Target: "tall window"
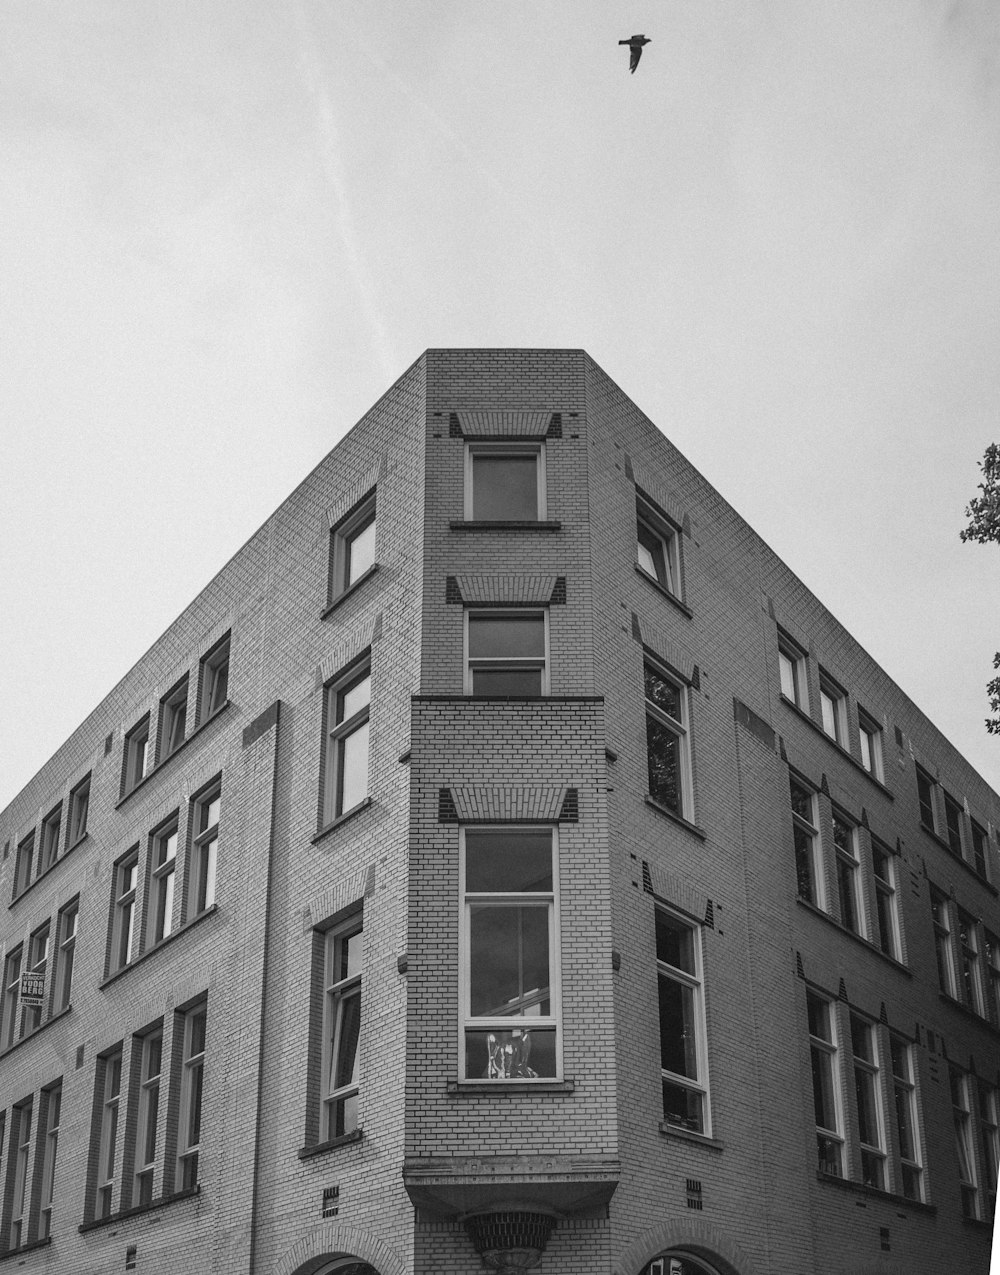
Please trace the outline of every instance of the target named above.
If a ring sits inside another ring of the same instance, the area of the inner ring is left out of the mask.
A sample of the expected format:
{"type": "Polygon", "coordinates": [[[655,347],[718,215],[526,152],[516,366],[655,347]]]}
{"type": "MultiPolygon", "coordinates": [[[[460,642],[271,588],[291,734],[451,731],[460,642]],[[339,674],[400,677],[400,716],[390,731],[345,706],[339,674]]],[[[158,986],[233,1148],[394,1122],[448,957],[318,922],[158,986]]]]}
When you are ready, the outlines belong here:
{"type": "Polygon", "coordinates": [[[957,908],[959,949],[960,953],[960,978],[959,983],[961,998],[965,1005],[976,1013],[984,1016],[985,1007],[983,995],[982,968],[979,927],[975,921],[960,909],[957,908]]]}
{"type": "Polygon", "coordinates": [[[880,782],[884,780],[884,772],[882,742],[882,727],[867,713],[859,708],[859,735],[862,764],[871,775],[880,782]]]}
{"type": "Polygon", "coordinates": [[[973,1143],[969,1077],[955,1067],[949,1065],[949,1075],[963,1216],[974,1218],[979,1216],[979,1192],[973,1143]]]}
{"type": "Polygon", "coordinates": [[[649,792],[652,798],[678,815],[691,818],[687,688],[648,661],[644,666],[644,674],[649,792]]]}
{"type": "Polygon", "coordinates": [[[187,703],[188,695],[188,678],[186,674],[183,679],[162,699],[160,706],[159,758],[162,760],[170,756],[183,743],[186,736],[187,703]]]}
{"type": "Polygon", "coordinates": [[[700,928],[659,907],[655,913],[663,1116],[667,1124],[700,1133],[710,1133],[703,984],[700,928]]]}
{"type": "Polygon", "coordinates": [[[955,997],[956,993],[955,971],[953,961],[951,935],[951,913],[949,901],[940,891],[930,886],[930,897],[939,983],[941,990],[950,996],[955,997]]]}
{"type": "Polygon", "coordinates": [[[798,897],[818,907],[825,907],[825,895],[820,861],[818,855],[819,838],[816,815],[816,798],[814,793],[793,777],[790,777],[790,791],[793,820],[793,834],[798,897]]]}
{"type": "Polygon", "coordinates": [[[231,635],[227,633],[200,661],[199,706],[199,722],[206,721],[226,704],[228,697],[231,635]]]}
{"type": "Polygon", "coordinates": [[[98,1148],[98,1165],[95,1204],[96,1216],[102,1218],[111,1216],[117,1169],[117,1142],[122,1063],[122,1051],[120,1047],[99,1061],[98,1072],[101,1098],[100,1113],[100,1130],[98,1148]]]}
{"type": "Polygon", "coordinates": [[[989,930],[984,930],[984,941],[986,965],[986,994],[990,1021],[996,1026],[1000,1026],[1000,939],[989,930]]]}
{"type": "Polygon", "coordinates": [[[33,864],[35,833],[33,831],[18,844],[15,868],[13,897],[17,897],[27,888],[31,881],[33,864]]]}
{"type": "Polygon", "coordinates": [[[637,565],[647,575],[673,595],[680,597],[679,544],[677,529],[661,517],[657,516],[640,501],[637,505],[637,565]]]}
{"type": "Polygon", "coordinates": [[[139,1100],[132,1204],[149,1204],[153,1200],[154,1176],[156,1162],[163,1036],[162,1028],[158,1028],[141,1038],[139,1084],[139,1100]]]}
{"type": "Polygon", "coordinates": [[[57,934],[57,948],[55,956],[55,978],[52,1005],[52,1012],[57,1013],[69,1006],[71,1001],[79,900],[73,900],[59,911],[57,934]]]}
{"type": "Polygon", "coordinates": [[[147,943],[152,945],[169,936],[173,927],[174,897],[176,874],[176,860],[178,840],[178,827],[175,815],[170,824],[151,836],[150,884],[150,895],[148,903],[148,926],[147,943]]]}
{"type": "Polygon", "coordinates": [[[544,444],[469,443],[466,450],[465,514],[466,520],[489,521],[544,521],[546,514],[544,444]]]}
{"type": "Polygon", "coordinates": [[[499,697],[537,696],[548,693],[547,618],[545,611],[466,611],[468,658],[466,672],[466,693],[499,697]]]}
{"type": "Polygon", "coordinates": [[[9,1236],[9,1247],[14,1250],[27,1241],[30,1203],[28,1185],[33,1107],[33,1098],[28,1098],[15,1106],[11,1140],[14,1157],[13,1190],[9,1236]]]}
{"type": "Polygon", "coordinates": [[[112,922],[111,971],[124,967],[133,959],[134,952],[136,897],[138,874],[138,848],[136,847],[115,866],[115,897],[112,922]]]}
{"type": "Polygon", "coordinates": [[[47,1239],[51,1233],[52,1214],[55,1196],[55,1172],[61,1113],[62,1086],[61,1081],[42,1092],[44,1107],[45,1131],[44,1137],[39,1230],[39,1239],[47,1239]]]}
{"type": "Polygon", "coordinates": [[[987,832],[973,820],[970,821],[973,858],[973,864],[977,873],[982,877],[987,878],[987,832]]]}
{"type": "Polygon", "coordinates": [[[146,776],[150,764],[149,716],[148,714],[126,734],[124,746],[122,790],[123,796],[133,790],[146,776]]]}
{"type": "Polygon", "coordinates": [[[884,1191],[886,1183],[885,1125],[879,1079],[879,1061],[878,1044],[874,1025],[853,1012],[850,1019],[862,1173],[864,1184],[884,1191]]]}
{"type": "Polygon", "coordinates": [[[89,809],[90,787],[90,774],[74,787],[70,794],[69,803],[69,815],[67,835],[67,848],[72,847],[86,835],[89,809]]]}
{"type": "MultiPolygon", "coordinates": [[[[24,1010],[22,1026],[22,1035],[35,1030],[40,1026],[43,1018],[44,1000],[49,953],[50,926],[47,922],[32,934],[29,943],[28,971],[38,979],[38,985],[35,990],[41,990],[41,999],[39,1003],[28,1005],[24,1010]]],[[[24,993],[24,1001],[28,1001],[28,994],[24,993]]]]}
{"type": "Polygon", "coordinates": [[[369,795],[369,724],[371,689],[371,669],[366,663],[327,687],[327,731],[325,801],[326,823],[351,810],[369,795]]]}
{"type": "Polygon", "coordinates": [[[176,1180],[176,1190],[192,1188],[198,1183],[201,1140],[207,1006],[203,1003],[183,1015],[183,1055],[180,1096],[180,1113],[176,1180]]]}
{"type": "Polygon", "coordinates": [[[216,781],[208,792],[197,798],[194,804],[193,875],[193,892],[194,912],[198,914],[215,904],[217,858],[221,796],[220,786],[216,781]]]}
{"type": "Polygon", "coordinates": [[[918,803],[921,823],[930,831],[936,831],[936,824],[934,795],[935,781],[923,770],[918,766],[916,770],[916,776],[918,795],[918,803]]]}
{"type": "Polygon", "coordinates": [[[884,847],[873,841],[872,849],[879,947],[887,955],[897,960],[901,959],[898,908],[896,895],[895,872],[892,854],[884,847]]]}
{"type": "Polygon", "coordinates": [[[376,519],[376,498],[374,492],[332,530],[331,541],[329,595],[331,601],[345,592],[361,579],[375,565],[376,519]]]}
{"type": "Polygon", "coordinates": [[[861,935],[865,933],[856,827],[835,811],[832,822],[840,916],[843,925],[854,932],[861,935]]]}
{"type": "Polygon", "coordinates": [[[41,832],[41,841],[39,857],[39,872],[44,872],[55,863],[59,855],[62,815],[62,803],[60,802],[43,820],[41,832]]]}
{"type": "Polygon", "coordinates": [[[358,1112],[361,1010],[361,985],[364,949],[361,918],[356,918],[346,925],[333,930],[326,936],[322,1092],[322,1141],[350,1134],[358,1128],[358,1112]]]}
{"type": "Polygon", "coordinates": [[[20,1001],[20,981],[23,947],[19,945],[5,957],[4,972],[2,1033],[2,1047],[6,1048],[11,1046],[17,1038],[20,1001]]]}
{"type": "Polygon", "coordinates": [[[820,699],[822,723],[824,731],[841,746],[846,746],[846,713],[847,697],[843,689],[827,674],[821,670],[820,675],[820,699]]]}
{"type": "Polygon", "coordinates": [[[490,829],[463,829],[461,844],[461,888],[464,900],[462,935],[462,1002],[464,1075],[469,1079],[508,1080],[555,1077],[560,1069],[557,930],[556,923],[556,831],[547,829],[506,827],[490,829]]]}
{"type": "Polygon", "coordinates": [[[1000,1163],[1000,1110],[997,1088],[983,1079],[977,1081],[982,1160],[984,1175],[984,1218],[988,1221],[994,1218],[996,1209],[998,1170],[1000,1163]]]}
{"type": "Polygon", "coordinates": [[[806,667],[806,657],[802,649],[786,635],[779,630],[778,639],[778,654],[780,689],[783,696],[800,708],[806,710],[808,705],[806,667]]]}
{"type": "Polygon", "coordinates": [[[958,857],[963,857],[963,840],[962,833],[963,811],[961,805],[945,791],[944,796],[945,824],[946,837],[950,849],[958,857]]]}
{"type": "Polygon", "coordinates": [[[807,1012],[811,1054],[814,1104],[819,1170],[828,1174],[843,1177],[843,1133],[837,1039],[832,1002],[809,990],[807,996],[807,1012]]]}
{"type": "Polygon", "coordinates": [[[922,1166],[917,1118],[916,1095],[912,1059],[912,1047],[904,1038],[890,1033],[890,1050],[894,1104],[901,1162],[901,1181],[902,1193],[906,1198],[918,1200],[923,1199],[922,1166]]]}

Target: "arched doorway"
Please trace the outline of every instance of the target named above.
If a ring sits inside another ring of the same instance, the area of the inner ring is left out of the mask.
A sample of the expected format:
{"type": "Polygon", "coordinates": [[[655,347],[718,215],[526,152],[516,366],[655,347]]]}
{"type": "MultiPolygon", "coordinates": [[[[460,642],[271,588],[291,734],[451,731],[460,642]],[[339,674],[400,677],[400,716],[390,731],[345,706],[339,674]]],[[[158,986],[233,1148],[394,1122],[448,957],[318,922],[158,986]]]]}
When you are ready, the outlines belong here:
{"type": "Polygon", "coordinates": [[[315,1275],[379,1275],[375,1268],[367,1263],[351,1257],[337,1259],[330,1263],[319,1268],[315,1275]]]}
{"type": "Polygon", "coordinates": [[[642,1275],[721,1275],[717,1269],[686,1253],[674,1250],[657,1257],[644,1268],[642,1275]]]}

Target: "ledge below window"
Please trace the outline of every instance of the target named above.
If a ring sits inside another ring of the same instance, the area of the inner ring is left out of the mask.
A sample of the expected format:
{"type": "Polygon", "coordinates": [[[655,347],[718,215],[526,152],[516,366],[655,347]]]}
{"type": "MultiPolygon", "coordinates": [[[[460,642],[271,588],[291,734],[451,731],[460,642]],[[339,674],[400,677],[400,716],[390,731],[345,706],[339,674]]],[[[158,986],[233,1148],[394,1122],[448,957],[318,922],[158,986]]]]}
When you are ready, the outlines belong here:
{"type": "Polygon", "coordinates": [[[869,771],[840,743],[835,739],[801,707],[783,693],[779,695],[780,701],[791,710],[829,744],[834,750],[879,791],[891,801],[895,801],[895,795],[885,784],[869,771]]]}
{"type": "Polygon", "coordinates": [[[447,1082],[447,1093],[456,1096],[472,1096],[493,1095],[506,1097],[510,1096],[532,1094],[570,1094],[575,1092],[575,1082],[569,1079],[561,1080],[502,1080],[488,1081],[466,1080],[452,1080],[447,1082]]]}
{"type": "Polygon", "coordinates": [[[829,1174],[821,1170],[816,1170],[816,1178],[821,1183],[897,1207],[904,1207],[930,1215],[936,1215],[938,1210],[935,1206],[900,1195],[876,1189],[863,1183],[829,1174]]]}
{"type": "Polygon", "coordinates": [[[796,896],[796,903],[805,910],[831,926],[845,936],[857,943],[907,977],[912,978],[912,973],[908,967],[883,951],[873,943],[863,936],[845,926],[830,914],[800,896],[796,896]]]}
{"type": "Polygon", "coordinates": [[[192,1187],[160,1197],[148,1203],[129,1208],[99,1219],[95,1219],[82,1223],[77,1227],[80,1234],[152,1212],[181,1201],[199,1196],[201,1192],[201,1184],[192,1187]]]}
{"type": "Polygon", "coordinates": [[[939,991],[939,999],[946,1004],[959,1011],[967,1018],[990,1031],[992,1034],[1000,1036],[1000,1028],[963,1002],[943,991],[939,991]]]}
{"type": "Polygon", "coordinates": [[[702,840],[707,840],[707,834],[704,829],[681,816],[648,794],[645,797],[645,803],[651,808],[664,815],[677,824],[702,840]]]}
{"type": "Polygon", "coordinates": [[[218,718],[230,707],[231,701],[227,699],[209,716],[195,727],[167,756],[163,758],[150,770],[129,790],[121,794],[114,808],[118,810],[136,793],[162,772],[174,759],[214,721],[218,718]]]}
{"type": "Polygon", "coordinates": [[[920,829],[937,844],[946,851],[950,859],[963,868],[982,886],[986,889],[995,897],[1000,896],[996,887],[962,856],[955,851],[947,840],[940,835],[932,828],[921,820],[920,829]]]}
{"type": "Polygon", "coordinates": [[[337,828],[372,805],[372,798],[368,796],[344,813],[322,827],[311,840],[311,844],[316,844],[337,828]]]}
{"type": "Polygon", "coordinates": [[[88,834],[86,830],[73,844],[64,850],[63,855],[59,857],[34,877],[22,891],[14,897],[8,905],[9,910],[18,903],[39,883],[48,878],[49,874],[56,870],[59,866],[74,850],[88,839],[88,834]]]}
{"type": "Polygon", "coordinates": [[[218,904],[214,904],[202,911],[153,945],[147,948],[131,961],[112,972],[106,979],[98,985],[99,990],[103,990],[109,985],[187,932],[200,922],[218,911],[218,904]]]}
{"type": "Polygon", "coordinates": [[[693,613],[678,597],[636,563],[635,569],[636,573],[683,614],[689,619],[693,619],[693,613]]]}
{"type": "Polygon", "coordinates": [[[557,521],[511,521],[451,520],[449,524],[449,529],[457,531],[507,531],[556,532],[561,530],[561,523],[557,521]]]}
{"type": "Polygon", "coordinates": [[[322,612],[320,617],[323,621],[344,602],[350,597],[369,579],[379,570],[379,563],[375,563],[333,599],[322,612]]]}
{"type": "Polygon", "coordinates": [[[20,1046],[35,1038],[49,1026],[58,1021],[72,1011],[72,1005],[67,1005],[53,1014],[36,1028],[27,1032],[0,1052],[0,1058],[5,1057],[20,1046]]]}
{"type": "Polygon", "coordinates": [[[357,1128],[350,1133],[316,1144],[303,1147],[297,1153],[298,1158],[302,1160],[323,1154],[334,1149],[344,1146],[362,1142],[364,1138],[364,1132],[362,1128],[357,1128]]]}
{"type": "Polygon", "coordinates": [[[8,1249],[0,1252],[0,1262],[16,1256],[21,1256],[31,1251],[45,1247],[52,1243],[51,1237],[47,1237],[43,1239],[37,1239],[13,1249],[8,1249]]]}
{"type": "Polygon", "coordinates": [[[659,1132],[665,1136],[682,1140],[716,1151],[724,1151],[724,1143],[719,1139],[674,1125],[666,1121],[659,1121],[659,1132]]]}

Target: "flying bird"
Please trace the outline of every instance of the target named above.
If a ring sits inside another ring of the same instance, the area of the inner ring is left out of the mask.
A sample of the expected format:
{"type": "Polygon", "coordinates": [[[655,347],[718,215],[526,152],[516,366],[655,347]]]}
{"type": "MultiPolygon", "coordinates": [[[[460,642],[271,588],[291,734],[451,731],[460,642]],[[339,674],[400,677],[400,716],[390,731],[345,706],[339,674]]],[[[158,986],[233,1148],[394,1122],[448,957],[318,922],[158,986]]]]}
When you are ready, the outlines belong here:
{"type": "Polygon", "coordinates": [[[643,46],[651,41],[643,34],[638,34],[630,37],[630,38],[618,41],[620,45],[628,45],[630,48],[630,72],[634,73],[638,65],[642,52],[643,46]]]}

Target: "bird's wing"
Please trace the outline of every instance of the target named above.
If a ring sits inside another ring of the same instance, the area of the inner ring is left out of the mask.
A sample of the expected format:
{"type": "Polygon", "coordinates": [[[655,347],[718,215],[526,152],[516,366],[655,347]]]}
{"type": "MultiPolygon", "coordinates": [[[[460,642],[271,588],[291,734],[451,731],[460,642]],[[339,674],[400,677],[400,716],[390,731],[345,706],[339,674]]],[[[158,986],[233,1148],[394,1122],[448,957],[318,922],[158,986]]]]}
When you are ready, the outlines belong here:
{"type": "Polygon", "coordinates": [[[630,66],[630,72],[634,74],[642,54],[642,45],[634,45],[631,47],[630,66]]]}

